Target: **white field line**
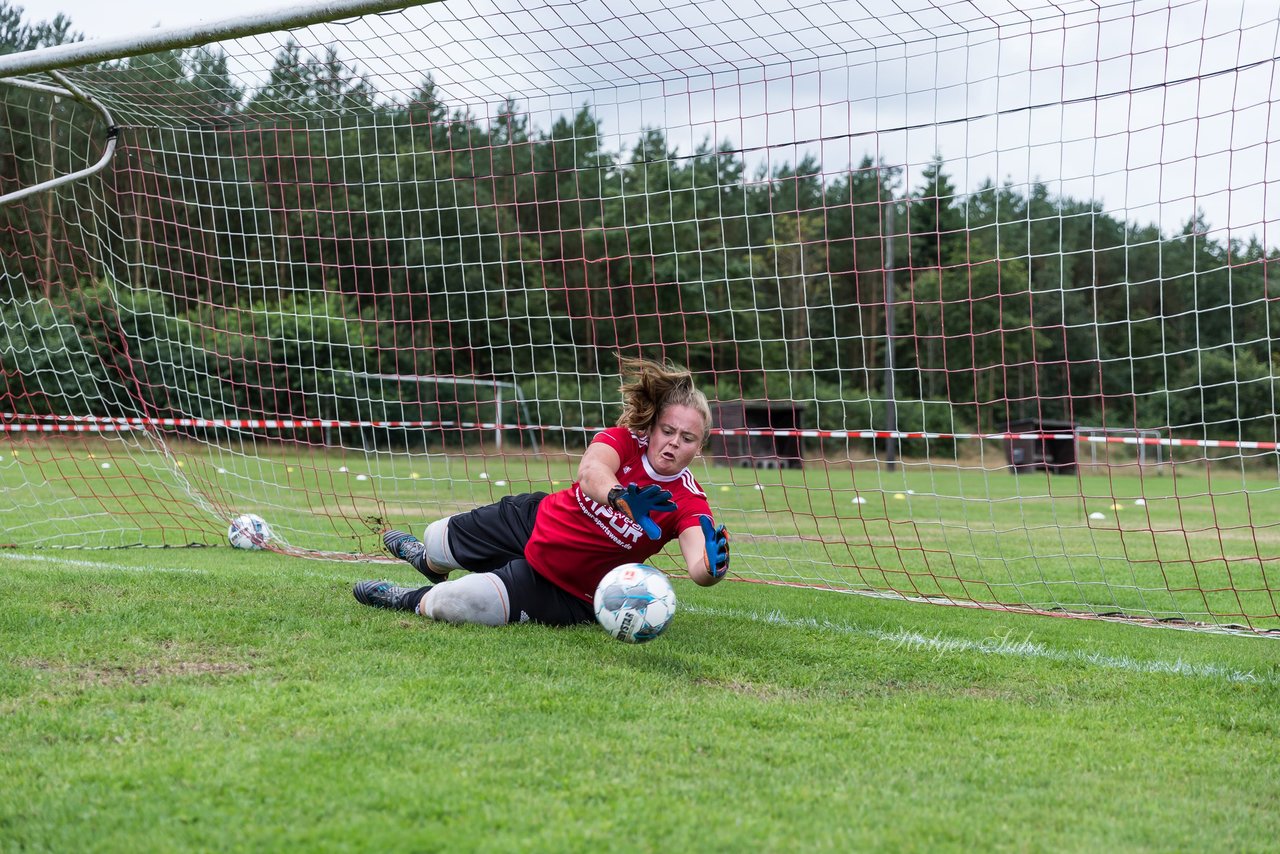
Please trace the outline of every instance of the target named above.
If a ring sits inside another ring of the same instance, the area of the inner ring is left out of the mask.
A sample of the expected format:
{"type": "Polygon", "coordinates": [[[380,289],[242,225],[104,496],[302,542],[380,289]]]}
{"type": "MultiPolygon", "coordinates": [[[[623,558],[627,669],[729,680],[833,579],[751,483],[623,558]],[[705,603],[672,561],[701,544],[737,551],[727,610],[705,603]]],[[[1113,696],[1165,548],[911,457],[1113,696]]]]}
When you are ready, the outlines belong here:
{"type": "Polygon", "coordinates": [[[814,629],[851,636],[864,637],[900,648],[923,651],[938,657],[954,653],[1004,656],[1088,665],[1138,674],[1166,674],[1194,678],[1219,679],[1231,683],[1278,684],[1280,679],[1211,663],[1194,663],[1181,660],[1141,660],[1126,656],[1076,650],[1055,649],[1030,639],[1030,635],[1019,641],[1011,631],[976,641],[962,638],[946,637],[940,633],[929,635],[901,628],[896,630],[874,629],[810,618],[790,618],[778,611],[762,614],[758,612],[684,606],[684,610],[716,617],[725,617],[801,629],[814,629]]]}
{"type": "Polygon", "coordinates": [[[375,572],[365,572],[364,574],[354,573],[347,573],[343,574],[318,572],[309,570],[303,570],[296,573],[298,575],[330,581],[344,581],[350,583],[353,578],[372,578],[376,577],[381,578],[384,577],[375,572]]]}
{"type": "MultiPolygon", "coordinates": [[[[945,637],[940,633],[929,635],[901,628],[895,630],[873,629],[811,618],[791,618],[775,610],[763,615],[759,612],[685,606],[684,610],[716,617],[748,620],[754,622],[803,629],[814,629],[846,635],[864,637],[900,648],[924,651],[939,656],[954,653],[972,653],[1085,664],[1132,673],[1147,674],[1167,674],[1187,677],[1219,679],[1234,683],[1273,684],[1280,680],[1216,664],[1201,664],[1175,660],[1140,660],[1129,657],[1074,650],[1058,650],[1031,640],[1029,635],[1023,640],[1014,639],[1011,632],[978,640],[945,637]]],[[[143,565],[133,566],[41,555],[19,554],[0,551],[0,559],[16,562],[53,563],[68,567],[114,571],[198,574],[208,574],[207,570],[143,565]]],[[[345,580],[344,576],[303,570],[302,575],[331,580],[345,580]]]]}
{"type": "Polygon", "coordinates": [[[119,571],[126,572],[201,574],[208,574],[208,570],[186,568],[164,567],[145,565],[120,565],[108,563],[42,555],[25,554],[0,551],[0,559],[18,563],[51,563],[70,568],[119,571]]]}
{"type": "MultiPolygon", "coordinates": [[[[0,560],[7,560],[20,563],[52,563],[71,568],[102,570],[115,570],[124,572],[200,574],[209,574],[208,570],[188,568],[166,567],[147,565],[123,565],[46,555],[37,555],[0,551],[0,560]]],[[[295,574],[332,581],[350,581],[352,574],[327,573],[303,570],[295,574]]]]}

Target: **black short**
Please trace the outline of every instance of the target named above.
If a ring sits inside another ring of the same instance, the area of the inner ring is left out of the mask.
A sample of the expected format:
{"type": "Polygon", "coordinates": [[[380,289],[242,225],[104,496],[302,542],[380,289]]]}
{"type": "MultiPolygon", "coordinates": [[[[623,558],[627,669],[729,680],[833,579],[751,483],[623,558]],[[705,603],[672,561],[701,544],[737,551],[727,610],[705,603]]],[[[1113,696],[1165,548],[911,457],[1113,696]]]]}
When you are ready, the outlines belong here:
{"type": "Polygon", "coordinates": [[[594,613],[590,604],[567,592],[536,572],[524,558],[524,548],[532,534],[539,504],[547,493],[536,492],[503,497],[496,503],[450,517],[448,530],[450,551],[459,565],[472,572],[492,572],[503,580],[509,594],[510,622],[532,621],[554,626],[562,626],[594,622],[594,613]]]}
{"type": "Polygon", "coordinates": [[[552,626],[564,626],[595,622],[593,607],[589,603],[564,590],[538,573],[521,557],[491,571],[494,575],[502,579],[508,591],[510,607],[509,622],[519,622],[530,621],[552,626]]]}

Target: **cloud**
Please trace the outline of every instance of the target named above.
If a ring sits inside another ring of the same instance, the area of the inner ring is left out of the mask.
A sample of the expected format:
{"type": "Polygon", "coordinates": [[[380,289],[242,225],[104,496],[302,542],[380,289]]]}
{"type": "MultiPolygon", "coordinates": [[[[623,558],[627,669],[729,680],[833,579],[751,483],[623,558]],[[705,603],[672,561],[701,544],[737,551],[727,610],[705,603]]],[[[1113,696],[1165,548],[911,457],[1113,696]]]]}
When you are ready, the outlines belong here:
{"type": "Polygon", "coordinates": [[[1047,183],[1052,193],[1099,200],[1123,218],[1176,228],[1203,210],[1211,223],[1247,234],[1264,234],[1277,213],[1268,140],[1276,138],[1269,95],[1275,90],[1277,22],[1268,4],[1199,0],[1184,3],[972,0],[627,0],[453,0],[223,44],[247,86],[261,82],[285,37],[318,54],[335,42],[388,98],[406,99],[430,73],[444,101],[485,121],[494,119],[509,96],[515,96],[535,129],[547,129],[558,117],[590,104],[615,151],[626,152],[644,128],[663,128],[670,143],[686,156],[705,141],[727,142],[753,164],[771,167],[813,154],[833,174],[869,155],[901,168],[908,188],[937,153],[963,192],[986,180],[1047,183]]]}

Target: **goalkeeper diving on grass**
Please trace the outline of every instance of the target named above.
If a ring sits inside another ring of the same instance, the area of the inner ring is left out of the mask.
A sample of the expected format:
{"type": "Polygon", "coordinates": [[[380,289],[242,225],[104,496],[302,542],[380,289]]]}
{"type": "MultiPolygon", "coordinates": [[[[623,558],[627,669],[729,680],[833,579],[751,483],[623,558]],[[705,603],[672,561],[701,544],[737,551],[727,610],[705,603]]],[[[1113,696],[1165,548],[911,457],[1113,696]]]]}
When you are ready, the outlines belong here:
{"type": "Polygon", "coordinates": [[[412,612],[439,621],[493,625],[530,621],[555,626],[595,622],[592,600],[601,577],[620,564],[644,561],[676,539],[690,578],[703,587],[713,585],[725,576],[729,563],[729,541],[724,525],[716,526],[705,493],[688,468],[710,435],[711,415],[705,395],[695,387],[690,371],[642,359],[620,357],[624,408],[616,426],[599,432],[586,449],[572,487],[549,494],[537,492],[506,496],[495,503],[429,523],[422,540],[398,529],[384,532],[384,544],[390,553],[414,566],[431,583],[418,588],[398,587],[387,581],[358,581],[353,596],[364,605],[412,612]],[[455,569],[469,573],[451,579],[455,569]]]}

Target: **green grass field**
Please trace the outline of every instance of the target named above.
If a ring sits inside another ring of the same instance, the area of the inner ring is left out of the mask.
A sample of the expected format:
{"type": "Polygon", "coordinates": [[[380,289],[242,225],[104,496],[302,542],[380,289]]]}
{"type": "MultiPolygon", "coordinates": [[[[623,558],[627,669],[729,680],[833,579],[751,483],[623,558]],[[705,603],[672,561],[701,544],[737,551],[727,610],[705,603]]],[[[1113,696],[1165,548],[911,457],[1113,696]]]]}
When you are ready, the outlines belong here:
{"type": "MultiPolygon", "coordinates": [[[[350,583],[375,575],[411,583],[414,573],[399,565],[320,561],[224,548],[100,550],[0,548],[0,850],[105,851],[252,850],[1100,850],[1274,850],[1280,831],[1280,782],[1270,774],[1280,760],[1280,650],[1275,640],[909,603],[740,582],[706,590],[677,579],[681,608],[670,631],[646,646],[620,645],[595,628],[453,627],[356,605],[350,583]]],[[[877,515],[825,519],[822,501],[841,513],[863,512],[841,493],[863,474],[831,475],[832,499],[784,480],[764,488],[712,492],[732,527],[744,528],[742,572],[767,575],[770,553],[798,565],[801,539],[769,541],[777,516],[807,496],[815,525],[900,525],[923,500],[950,509],[952,491],[977,485],[909,470],[906,499],[883,498],[877,515]]],[[[984,530],[1040,529],[1083,499],[1018,496],[1030,483],[987,478],[1009,496],[987,496],[996,507],[925,532],[958,543],[979,543],[984,530]]],[[[34,508],[8,529],[53,538],[61,528],[50,511],[34,508]]],[[[1204,507],[1235,501],[1257,514],[1271,494],[1225,489],[1204,507]]],[[[1183,519],[1192,519],[1197,481],[1168,480],[1183,519]]],[[[0,465],[11,495],[35,480],[0,465]]],[[[1163,511],[1152,482],[1135,480],[1155,513],[1163,511]]],[[[134,477],[129,461],[118,459],[109,477],[134,477]]],[[[410,485],[396,480],[400,505],[411,497],[410,485]]]]}
{"type": "MultiPolygon", "coordinates": [[[[1122,461],[1079,477],[1013,476],[998,467],[998,449],[986,461],[931,465],[917,459],[895,470],[809,464],[802,470],[754,470],[697,463],[694,470],[735,541],[735,574],[762,581],[1087,613],[1113,613],[1280,630],[1280,483],[1273,468],[1189,465],[1152,471],[1122,461]]],[[[175,445],[162,452],[128,437],[123,442],[47,440],[0,448],[0,545],[91,547],[133,545],[225,545],[225,522],[240,512],[259,512],[290,547],[340,555],[375,555],[381,552],[377,531],[387,524],[419,530],[424,521],[493,501],[508,493],[561,488],[572,481],[577,459],[560,457],[375,454],[273,444],[175,445]]]]}
{"type": "Polygon", "coordinates": [[[705,590],[677,581],[682,608],[669,632],[648,646],[624,646],[593,628],[453,627],[358,606],[348,588],[368,567],[208,549],[95,553],[0,552],[0,754],[5,796],[0,802],[0,849],[57,851],[296,850],[1100,850],[1273,850],[1280,827],[1280,782],[1270,773],[1280,758],[1280,646],[1271,640],[984,612],[738,583],[705,590]]]}

